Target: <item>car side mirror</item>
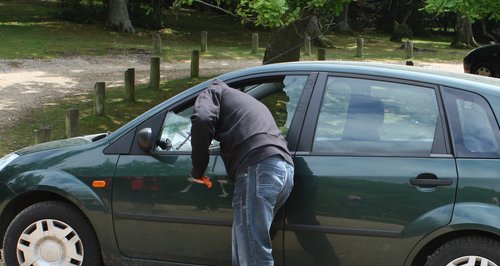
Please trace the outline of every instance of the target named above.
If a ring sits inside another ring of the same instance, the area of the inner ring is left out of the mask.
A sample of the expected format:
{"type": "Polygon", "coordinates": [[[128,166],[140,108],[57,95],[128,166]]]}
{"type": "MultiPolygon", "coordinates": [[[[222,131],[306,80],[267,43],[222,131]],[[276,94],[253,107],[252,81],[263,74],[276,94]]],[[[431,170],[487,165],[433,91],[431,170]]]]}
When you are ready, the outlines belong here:
{"type": "Polygon", "coordinates": [[[153,147],[152,133],[152,129],[150,128],[144,128],[139,131],[137,140],[139,145],[140,149],[147,153],[150,153],[153,147]]]}

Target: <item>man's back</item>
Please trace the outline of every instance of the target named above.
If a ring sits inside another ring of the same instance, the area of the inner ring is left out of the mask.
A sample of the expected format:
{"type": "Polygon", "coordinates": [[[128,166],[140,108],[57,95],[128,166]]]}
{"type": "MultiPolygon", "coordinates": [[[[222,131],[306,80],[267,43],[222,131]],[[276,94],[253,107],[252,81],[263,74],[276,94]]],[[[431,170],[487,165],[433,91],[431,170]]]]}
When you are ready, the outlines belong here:
{"type": "Polygon", "coordinates": [[[195,111],[192,116],[192,133],[193,161],[206,159],[207,153],[203,154],[204,158],[198,158],[198,151],[207,149],[207,139],[217,139],[221,144],[221,154],[224,160],[229,176],[233,177],[240,170],[264,156],[281,155],[288,161],[292,163],[285,141],[280,132],[269,109],[263,104],[251,96],[240,91],[229,87],[221,81],[217,81],[199,95],[195,105],[195,111]],[[257,150],[259,151],[258,158],[254,158],[257,150]]]}

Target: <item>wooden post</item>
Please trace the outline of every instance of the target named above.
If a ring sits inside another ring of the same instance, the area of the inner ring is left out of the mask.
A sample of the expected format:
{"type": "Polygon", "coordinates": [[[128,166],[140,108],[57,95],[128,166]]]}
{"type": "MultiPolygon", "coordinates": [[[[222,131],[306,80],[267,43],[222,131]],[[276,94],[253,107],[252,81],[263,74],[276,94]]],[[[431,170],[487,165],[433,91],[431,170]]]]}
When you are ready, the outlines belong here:
{"type": "Polygon", "coordinates": [[[104,115],[105,113],[105,82],[96,82],[96,83],[94,87],[94,95],[95,99],[94,104],[94,111],[96,115],[104,115]]]}
{"type": "Polygon", "coordinates": [[[306,36],[305,39],[305,55],[310,56],[312,54],[311,47],[311,38],[310,36],[306,36]]]}
{"type": "Polygon", "coordinates": [[[206,31],[202,31],[201,34],[201,52],[207,52],[208,48],[208,32],[206,31]]]}
{"type": "Polygon", "coordinates": [[[151,57],[150,76],[150,82],[149,86],[150,88],[155,90],[159,90],[160,76],[160,57],[151,57]]]}
{"type": "Polygon", "coordinates": [[[66,137],[68,138],[75,137],[79,135],[79,109],[75,108],[71,108],[67,110],[66,117],[66,137]]]}
{"type": "Polygon", "coordinates": [[[318,60],[322,61],[325,60],[326,60],[326,50],[322,48],[318,48],[317,50],[318,56],[318,60]]]}
{"type": "Polygon", "coordinates": [[[357,40],[357,50],[356,57],[363,57],[364,42],[364,38],[360,37],[357,40]]]}
{"type": "Polygon", "coordinates": [[[50,138],[51,132],[51,128],[48,126],[42,126],[37,130],[35,130],[35,144],[38,144],[50,141],[51,137],[50,138]]]}
{"type": "Polygon", "coordinates": [[[252,33],[252,53],[258,53],[259,41],[259,34],[257,33],[252,33]]]}
{"type": "Polygon", "coordinates": [[[125,92],[125,100],[130,101],[135,101],[135,68],[130,68],[126,70],[124,74],[124,80],[125,88],[124,86],[125,92]]]}
{"type": "Polygon", "coordinates": [[[191,75],[189,75],[193,78],[194,77],[199,77],[199,63],[200,51],[196,50],[194,50],[192,51],[191,60],[191,75]]]}
{"type": "Polygon", "coordinates": [[[160,34],[156,33],[152,35],[153,48],[152,55],[153,56],[161,56],[162,52],[162,43],[160,34]]]}
{"type": "Polygon", "coordinates": [[[411,40],[410,39],[407,43],[407,59],[413,58],[413,41],[411,40]]]}

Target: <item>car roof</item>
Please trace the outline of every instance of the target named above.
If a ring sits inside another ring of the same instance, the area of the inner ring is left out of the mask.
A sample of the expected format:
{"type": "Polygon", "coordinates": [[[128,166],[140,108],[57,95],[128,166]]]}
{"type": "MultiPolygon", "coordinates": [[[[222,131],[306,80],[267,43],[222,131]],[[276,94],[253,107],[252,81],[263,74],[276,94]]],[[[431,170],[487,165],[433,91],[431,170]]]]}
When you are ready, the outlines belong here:
{"type": "Polygon", "coordinates": [[[432,69],[421,67],[396,64],[372,62],[334,61],[302,61],[298,62],[293,62],[273,64],[253,67],[235,71],[218,77],[224,80],[235,77],[253,74],[271,72],[330,72],[369,75],[384,77],[389,77],[417,81],[422,81],[434,84],[449,86],[472,91],[494,93],[500,92],[500,80],[498,79],[485,77],[477,75],[432,69]]]}

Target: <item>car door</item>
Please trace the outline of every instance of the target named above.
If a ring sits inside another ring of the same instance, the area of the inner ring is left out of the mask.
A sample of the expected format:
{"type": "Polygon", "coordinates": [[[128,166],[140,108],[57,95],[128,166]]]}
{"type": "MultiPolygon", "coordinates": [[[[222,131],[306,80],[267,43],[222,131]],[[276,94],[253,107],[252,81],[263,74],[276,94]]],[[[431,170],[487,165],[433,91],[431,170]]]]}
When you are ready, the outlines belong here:
{"type": "Polygon", "coordinates": [[[285,265],[403,265],[409,252],[422,237],[449,223],[452,213],[457,181],[456,167],[447,140],[442,108],[437,88],[423,83],[354,75],[329,75],[323,72],[318,79],[304,124],[295,159],[296,170],[294,188],[286,208],[285,253],[285,265]]]}
{"type": "MultiPolygon", "coordinates": [[[[158,141],[149,155],[139,149],[135,140],[130,154],[120,156],[113,183],[113,209],[116,235],[120,250],[126,257],[186,263],[193,263],[217,265],[231,265],[232,186],[226,175],[224,165],[219,153],[219,145],[215,140],[212,144],[209,165],[206,173],[211,179],[214,185],[211,189],[193,182],[190,176],[191,165],[190,120],[196,94],[166,108],[136,128],[136,132],[149,128],[158,141]]],[[[301,124],[292,123],[294,115],[299,108],[299,100],[305,87],[312,89],[316,76],[308,73],[288,75],[282,73],[256,76],[229,81],[230,86],[244,91],[259,99],[270,108],[278,125],[284,133],[295,131],[292,127],[300,128],[301,124]]],[[[274,233],[277,253],[277,262],[282,261],[280,254],[283,234],[274,233]]]]}

